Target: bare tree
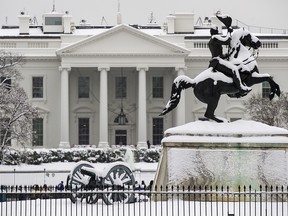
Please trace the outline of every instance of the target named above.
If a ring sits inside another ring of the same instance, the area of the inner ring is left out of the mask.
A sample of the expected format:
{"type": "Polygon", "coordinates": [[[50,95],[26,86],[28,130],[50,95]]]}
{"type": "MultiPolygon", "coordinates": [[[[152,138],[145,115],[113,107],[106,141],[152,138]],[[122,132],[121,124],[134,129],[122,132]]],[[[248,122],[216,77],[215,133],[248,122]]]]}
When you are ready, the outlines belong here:
{"type": "Polygon", "coordinates": [[[0,142],[0,161],[3,162],[4,158],[5,152],[10,149],[11,143],[12,140],[18,144],[24,145],[31,141],[33,132],[32,129],[32,123],[34,117],[35,119],[38,115],[37,109],[35,108],[29,103],[28,98],[23,88],[19,86],[19,82],[22,78],[20,73],[18,69],[24,63],[23,58],[19,55],[4,51],[0,51],[0,142]]]}
{"type": "Polygon", "coordinates": [[[268,98],[263,98],[261,94],[255,94],[248,100],[244,102],[244,105],[252,120],[258,121],[269,125],[274,126],[280,127],[288,129],[288,94],[282,92],[280,97],[278,99],[274,99],[270,101],[268,98]]]}

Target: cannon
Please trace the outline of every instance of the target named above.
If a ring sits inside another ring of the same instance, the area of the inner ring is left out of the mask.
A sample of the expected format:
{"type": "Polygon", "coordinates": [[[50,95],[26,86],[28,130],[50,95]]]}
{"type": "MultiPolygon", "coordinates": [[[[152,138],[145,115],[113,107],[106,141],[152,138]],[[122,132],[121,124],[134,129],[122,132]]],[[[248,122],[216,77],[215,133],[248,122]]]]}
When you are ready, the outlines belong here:
{"type": "Polygon", "coordinates": [[[113,202],[120,202],[129,203],[134,202],[135,198],[134,193],[129,193],[129,190],[132,191],[135,185],[135,179],[133,173],[129,167],[125,163],[121,162],[115,162],[108,165],[102,170],[97,170],[93,165],[85,161],[81,161],[76,164],[75,168],[71,171],[67,178],[67,189],[72,191],[70,199],[74,204],[78,199],[82,201],[85,199],[87,204],[88,203],[92,204],[95,203],[101,198],[104,202],[104,203],[108,205],[113,204],[113,202]],[[113,190],[118,192],[113,192],[113,190]]]}

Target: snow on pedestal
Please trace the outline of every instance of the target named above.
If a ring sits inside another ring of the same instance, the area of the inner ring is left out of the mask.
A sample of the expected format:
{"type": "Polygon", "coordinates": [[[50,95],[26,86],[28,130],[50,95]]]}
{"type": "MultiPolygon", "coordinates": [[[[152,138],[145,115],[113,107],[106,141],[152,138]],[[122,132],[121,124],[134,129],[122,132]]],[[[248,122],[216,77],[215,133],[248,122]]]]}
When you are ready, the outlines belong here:
{"type": "Polygon", "coordinates": [[[163,147],[162,155],[158,167],[155,179],[155,185],[168,185],[203,186],[207,185],[214,186],[230,186],[232,190],[236,190],[239,185],[253,186],[251,188],[259,188],[259,185],[286,185],[288,181],[288,130],[281,128],[269,126],[265,124],[253,121],[240,120],[230,123],[220,123],[205,121],[199,121],[193,122],[177,127],[169,129],[165,131],[165,136],[162,141],[163,147]]]}

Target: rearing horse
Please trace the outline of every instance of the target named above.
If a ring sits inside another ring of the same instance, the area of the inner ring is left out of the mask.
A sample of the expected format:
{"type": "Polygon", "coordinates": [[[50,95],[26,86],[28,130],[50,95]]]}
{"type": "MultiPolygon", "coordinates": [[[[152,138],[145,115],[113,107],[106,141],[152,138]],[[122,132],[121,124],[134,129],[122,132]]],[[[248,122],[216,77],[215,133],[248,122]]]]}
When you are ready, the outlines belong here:
{"type": "MultiPolygon", "coordinates": [[[[214,72],[212,66],[201,73],[193,79],[192,79],[187,76],[183,75],[176,77],[172,85],[171,97],[164,109],[160,115],[165,115],[177,106],[181,97],[181,91],[190,87],[194,88],[194,94],[200,101],[207,104],[207,108],[204,116],[209,119],[219,122],[223,122],[223,121],[215,117],[214,112],[218,105],[221,94],[228,94],[229,97],[242,97],[247,94],[242,95],[233,83],[233,79],[218,71],[214,72]]],[[[228,53],[230,61],[239,68],[241,80],[245,85],[250,87],[257,84],[267,81],[270,85],[271,91],[269,97],[271,101],[275,95],[280,96],[280,87],[272,78],[269,74],[259,74],[259,72],[255,56],[248,50],[252,47],[255,52],[261,45],[260,40],[255,36],[246,30],[242,29],[238,29],[233,31],[228,53]]]]}

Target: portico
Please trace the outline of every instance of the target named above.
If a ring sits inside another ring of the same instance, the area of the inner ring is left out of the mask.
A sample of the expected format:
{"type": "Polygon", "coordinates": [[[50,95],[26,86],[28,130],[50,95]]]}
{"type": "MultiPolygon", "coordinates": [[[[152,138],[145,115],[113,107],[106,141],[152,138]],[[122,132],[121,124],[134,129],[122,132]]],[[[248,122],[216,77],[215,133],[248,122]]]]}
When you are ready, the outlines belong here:
{"type": "MultiPolygon", "coordinates": [[[[67,46],[58,50],[57,54],[61,59],[61,65],[60,69],[61,77],[61,134],[60,147],[69,147],[74,145],[78,145],[78,139],[76,135],[79,131],[74,123],[78,124],[77,118],[83,116],[87,116],[89,125],[89,143],[101,147],[107,147],[114,144],[116,133],[124,128],[127,133],[127,144],[135,144],[139,147],[146,146],[147,141],[151,136],[149,119],[147,119],[149,110],[155,110],[159,113],[169,98],[169,94],[160,100],[152,101],[146,100],[150,97],[151,81],[152,77],[165,73],[165,80],[170,84],[164,87],[170,89],[171,82],[177,75],[185,73],[185,58],[189,52],[188,50],[146,34],[126,25],[119,25],[101,34],[89,37],[85,39],[67,46]],[[128,116],[129,123],[121,127],[113,122],[115,116],[119,111],[120,98],[115,97],[115,77],[120,76],[121,68],[127,78],[127,96],[123,99],[124,109],[128,116]],[[86,100],[75,99],[77,95],[75,92],[71,91],[70,86],[76,84],[76,78],[82,76],[90,78],[90,97],[86,100]]],[[[179,105],[175,120],[179,124],[185,123],[185,100],[182,99],[183,103],[179,105]]]]}

